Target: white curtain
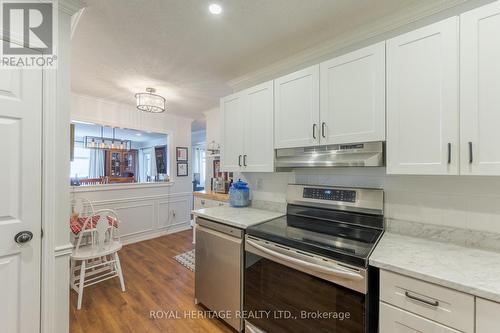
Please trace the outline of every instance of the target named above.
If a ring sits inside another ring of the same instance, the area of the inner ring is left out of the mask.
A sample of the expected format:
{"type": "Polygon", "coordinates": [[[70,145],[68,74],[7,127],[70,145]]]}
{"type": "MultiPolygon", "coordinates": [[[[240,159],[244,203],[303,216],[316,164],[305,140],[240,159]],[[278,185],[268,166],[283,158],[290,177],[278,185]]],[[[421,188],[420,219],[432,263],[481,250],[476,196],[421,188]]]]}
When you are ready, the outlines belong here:
{"type": "Polygon", "coordinates": [[[91,149],[90,151],[89,168],[89,178],[97,178],[101,177],[105,175],[105,151],[103,150],[95,149],[91,149]]]}
{"type": "Polygon", "coordinates": [[[145,150],[141,149],[138,155],[138,166],[137,164],[138,170],[137,174],[138,176],[138,181],[141,182],[145,182],[147,181],[146,176],[146,172],[144,162],[144,151],[145,150]]]}
{"type": "Polygon", "coordinates": [[[152,147],[148,149],[150,149],[151,157],[151,179],[154,181],[157,175],[157,171],[156,156],[154,147],[152,147]]]}

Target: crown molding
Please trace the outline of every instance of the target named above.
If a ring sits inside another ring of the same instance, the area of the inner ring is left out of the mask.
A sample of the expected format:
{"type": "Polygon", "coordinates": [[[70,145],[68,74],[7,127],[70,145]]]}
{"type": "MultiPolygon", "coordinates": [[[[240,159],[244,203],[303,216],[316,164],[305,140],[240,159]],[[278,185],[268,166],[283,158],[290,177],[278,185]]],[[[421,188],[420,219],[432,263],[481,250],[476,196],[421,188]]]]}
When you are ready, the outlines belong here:
{"type": "Polygon", "coordinates": [[[232,80],[228,81],[228,85],[235,91],[251,86],[263,81],[272,79],[277,75],[284,75],[293,69],[296,70],[305,67],[321,60],[321,58],[335,53],[354,45],[368,40],[426,18],[469,1],[470,0],[445,0],[424,5],[418,3],[414,6],[410,6],[403,11],[392,15],[386,16],[370,24],[365,25],[353,31],[341,35],[326,42],[293,55],[256,71],[245,74],[232,80]]]}
{"type": "Polygon", "coordinates": [[[71,16],[76,13],[81,9],[85,7],[86,7],[86,5],[83,1],[79,0],[58,0],[58,7],[59,11],[61,11],[71,16]]]}

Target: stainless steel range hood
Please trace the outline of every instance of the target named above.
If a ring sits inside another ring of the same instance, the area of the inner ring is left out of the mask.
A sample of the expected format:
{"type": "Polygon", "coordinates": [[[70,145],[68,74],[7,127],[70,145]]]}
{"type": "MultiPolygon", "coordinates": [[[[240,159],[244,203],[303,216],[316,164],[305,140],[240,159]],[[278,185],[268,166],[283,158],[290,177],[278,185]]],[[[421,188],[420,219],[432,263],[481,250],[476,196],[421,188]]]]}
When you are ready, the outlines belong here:
{"type": "Polygon", "coordinates": [[[289,171],[296,168],[307,168],[344,167],[373,167],[384,166],[384,142],[370,142],[368,143],[345,144],[335,145],[326,145],[311,147],[276,149],[275,162],[276,171],[289,171]]]}

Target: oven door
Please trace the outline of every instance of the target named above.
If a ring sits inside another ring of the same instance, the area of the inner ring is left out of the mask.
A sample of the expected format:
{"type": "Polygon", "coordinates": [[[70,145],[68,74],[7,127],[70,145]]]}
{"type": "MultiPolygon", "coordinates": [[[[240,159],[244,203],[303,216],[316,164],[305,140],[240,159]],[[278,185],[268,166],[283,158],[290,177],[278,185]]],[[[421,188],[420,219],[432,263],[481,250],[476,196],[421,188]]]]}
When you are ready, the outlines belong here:
{"type": "Polygon", "coordinates": [[[366,318],[367,298],[367,273],[365,269],[351,267],[326,258],[308,254],[294,249],[247,235],[245,245],[244,315],[246,320],[255,331],[272,333],[287,332],[316,332],[361,333],[367,332],[366,318]]]}

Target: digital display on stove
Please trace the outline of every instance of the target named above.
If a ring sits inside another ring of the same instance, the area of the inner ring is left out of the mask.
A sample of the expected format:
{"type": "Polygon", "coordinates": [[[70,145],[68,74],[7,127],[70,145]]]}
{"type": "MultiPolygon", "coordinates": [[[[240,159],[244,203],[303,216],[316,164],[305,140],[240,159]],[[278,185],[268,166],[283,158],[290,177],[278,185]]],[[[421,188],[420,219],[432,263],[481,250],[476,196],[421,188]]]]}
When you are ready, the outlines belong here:
{"type": "Polygon", "coordinates": [[[307,198],[323,200],[339,201],[344,202],[349,202],[353,203],[356,202],[356,191],[350,190],[333,189],[311,188],[303,188],[303,198],[307,198]]]}

